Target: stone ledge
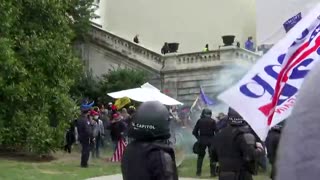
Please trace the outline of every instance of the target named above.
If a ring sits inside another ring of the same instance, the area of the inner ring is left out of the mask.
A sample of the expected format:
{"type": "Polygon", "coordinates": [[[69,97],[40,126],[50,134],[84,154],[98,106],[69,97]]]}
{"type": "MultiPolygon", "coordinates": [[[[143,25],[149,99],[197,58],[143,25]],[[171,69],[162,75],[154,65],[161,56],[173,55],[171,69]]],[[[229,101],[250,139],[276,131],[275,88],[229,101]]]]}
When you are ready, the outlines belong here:
{"type": "Polygon", "coordinates": [[[90,33],[91,37],[94,42],[94,43],[98,43],[102,46],[107,47],[111,49],[138,61],[154,69],[160,70],[162,66],[163,62],[162,55],[147,49],[139,45],[127,40],[115,35],[100,28],[93,26],[92,27],[90,33]]]}

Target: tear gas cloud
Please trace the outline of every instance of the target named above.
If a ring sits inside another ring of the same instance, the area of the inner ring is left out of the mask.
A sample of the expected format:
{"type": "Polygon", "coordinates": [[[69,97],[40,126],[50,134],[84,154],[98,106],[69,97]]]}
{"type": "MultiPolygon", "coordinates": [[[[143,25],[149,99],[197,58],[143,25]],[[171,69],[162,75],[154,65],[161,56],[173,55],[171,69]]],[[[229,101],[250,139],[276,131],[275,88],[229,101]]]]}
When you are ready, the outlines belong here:
{"type": "MultiPolygon", "coordinates": [[[[228,109],[228,105],[227,105],[222,102],[218,100],[216,96],[220,93],[226,90],[237,83],[250,69],[252,66],[252,64],[245,62],[238,62],[240,63],[225,66],[217,73],[213,75],[213,82],[214,86],[207,86],[203,85],[204,91],[211,92],[217,92],[214,97],[208,96],[215,100],[216,104],[212,106],[208,107],[213,113],[213,117],[217,117],[219,113],[223,112],[223,113],[227,114],[228,109]]],[[[177,158],[178,164],[182,163],[185,157],[192,154],[192,146],[196,140],[193,136],[190,128],[189,130],[183,129],[176,129],[175,134],[176,144],[175,142],[176,151],[178,154],[177,158]]],[[[191,113],[193,114],[190,117],[194,125],[200,117],[201,111],[191,113]]]]}
{"type": "Polygon", "coordinates": [[[216,96],[234,85],[249,71],[252,66],[252,64],[244,62],[242,63],[223,66],[225,67],[219,71],[217,75],[213,76],[215,77],[213,81],[214,81],[215,86],[210,86],[205,89],[211,92],[219,92],[215,97],[211,97],[218,103],[208,108],[212,110],[213,116],[217,116],[218,114],[222,112],[226,114],[229,106],[222,102],[218,100],[216,96]]]}

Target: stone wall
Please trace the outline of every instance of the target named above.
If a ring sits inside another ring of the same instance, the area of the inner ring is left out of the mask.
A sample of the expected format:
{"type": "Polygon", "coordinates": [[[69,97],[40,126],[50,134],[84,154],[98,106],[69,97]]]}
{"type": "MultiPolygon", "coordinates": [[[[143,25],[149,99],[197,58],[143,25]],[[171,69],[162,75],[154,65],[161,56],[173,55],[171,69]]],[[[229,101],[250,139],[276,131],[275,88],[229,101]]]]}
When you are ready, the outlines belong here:
{"type": "Polygon", "coordinates": [[[122,38],[102,30],[97,27],[93,27],[90,33],[92,38],[88,42],[77,45],[77,48],[81,50],[80,52],[81,56],[85,63],[87,70],[92,71],[93,75],[98,77],[111,71],[119,68],[140,69],[146,71],[150,79],[150,83],[154,85],[159,88],[161,87],[160,75],[160,71],[163,65],[162,56],[147,49],[131,42],[123,39],[122,38]]]}
{"type": "Polygon", "coordinates": [[[117,68],[144,69],[150,76],[149,82],[165,92],[170,96],[183,102],[187,105],[191,105],[199,94],[200,87],[202,87],[207,95],[211,97],[215,97],[219,93],[231,85],[241,77],[245,73],[247,68],[253,64],[259,57],[259,55],[241,48],[233,46],[225,47],[221,47],[220,49],[207,52],[199,52],[183,54],[169,54],[163,56],[148,49],[96,27],[93,27],[91,31],[91,40],[86,43],[78,45],[78,49],[80,49],[81,55],[85,62],[88,69],[92,71],[94,75],[99,76],[117,68]],[[237,69],[245,69],[243,72],[237,69]]]}
{"type": "Polygon", "coordinates": [[[191,105],[199,94],[201,86],[207,95],[213,98],[218,95],[218,94],[232,85],[243,76],[248,69],[259,57],[257,54],[240,48],[231,46],[232,47],[223,47],[219,50],[212,51],[166,56],[165,59],[165,66],[162,71],[164,75],[164,89],[169,92],[169,95],[183,102],[187,105],[191,105]]]}

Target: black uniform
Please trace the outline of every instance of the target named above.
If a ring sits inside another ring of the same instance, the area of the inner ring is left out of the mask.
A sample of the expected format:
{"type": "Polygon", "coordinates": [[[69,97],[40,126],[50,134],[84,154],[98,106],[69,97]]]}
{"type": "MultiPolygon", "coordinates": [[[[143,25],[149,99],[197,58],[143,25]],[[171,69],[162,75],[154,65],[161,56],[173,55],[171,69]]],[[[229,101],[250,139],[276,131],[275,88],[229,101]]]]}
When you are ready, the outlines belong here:
{"type": "Polygon", "coordinates": [[[269,132],[266,141],[266,145],[268,153],[268,157],[269,161],[272,166],[271,177],[272,180],[273,178],[274,180],[276,171],[275,173],[276,168],[275,168],[278,145],[280,140],[281,133],[281,129],[276,128],[272,128],[269,132]]]}
{"type": "Polygon", "coordinates": [[[124,154],[122,165],[123,180],[178,180],[175,164],[175,157],[174,152],[171,146],[164,142],[159,141],[159,142],[146,143],[134,141],[128,145],[124,154]]]}
{"type": "Polygon", "coordinates": [[[212,150],[212,155],[214,160],[219,161],[220,171],[219,180],[252,180],[252,176],[255,172],[256,164],[256,160],[260,157],[264,155],[264,150],[256,147],[256,140],[254,136],[251,132],[250,126],[245,125],[243,120],[235,118],[231,118],[234,123],[232,123],[225,128],[222,129],[214,138],[214,147],[212,150]]]}
{"type": "Polygon", "coordinates": [[[79,141],[82,145],[81,160],[81,167],[88,167],[88,161],[90,153],[90,142],[93,138],[93,134],[90,122],[89,121],[88,117],[86,114],[82,114],[77,123],[78,124],[77,129],[78,127],[79,141]]]}
{"type": "Polygon", "coordinates": [[[131,126],[127,135],[134,140],[127,146],[127,147],[124,153],[121,166],[124,180],[178,180],[178,176],[175,161],[175,156],[173,148],[169,144],[170,133],[169,124],[169,113],[165,106],[164,106],[158,102],[151,102],[144,102],[138,109],[135,115],[131,126]]]}
{"type": "Polygon", "coordinates": [[[75,128],[77,124],[77,120],[73,120],[75,121],[70,122],[70,126],[68,130],[67,131],[65,138],[66,140],[66,145],[64,146],[64,150],[68,152],[69,153],[71,153],[71,149],[74,142],[75,144],[76,139],[75,134],[75,128]]]}
{"type": "MultiPolygon", "coordinates": [[[[204,157],[206,153],[206,149],[210,150],[210,149],[212,142],[216,129],[216,123],[211,117],[211,110],[204,109],[202,114],[202,118],[198,120],[193,130],[193,134],[196,138],[197,139],[199,144],[198,145],[197,152],[198,156],[197,165],[197,170],[196,174],[201,177],[202,166],[204,157]],[[207,113],[207,115],[204,114],[207,113]]],[[[210,153],[209,154],[210,160],[210,164],[211,176],[215,176],[215,163],[212,159],[210,153]]]]}

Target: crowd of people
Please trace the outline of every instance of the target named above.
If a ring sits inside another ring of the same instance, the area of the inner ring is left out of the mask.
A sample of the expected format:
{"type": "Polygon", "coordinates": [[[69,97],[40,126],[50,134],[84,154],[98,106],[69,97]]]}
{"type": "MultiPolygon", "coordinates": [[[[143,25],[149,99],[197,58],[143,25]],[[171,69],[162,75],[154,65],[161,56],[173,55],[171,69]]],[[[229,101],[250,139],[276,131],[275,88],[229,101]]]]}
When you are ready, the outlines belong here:
{"type": "MultiPolygon", "coordinates": [[[[242,117],[230,107],[228,114],[220,113],[217,117],[213,117],[211,109],[203,109],[199,120],[192,124],[186,113],[179,113],[176,108],[169,108],[156,101],[142,103],[137,109],[133,106],[127,106],[128,110],[125,108],[119,109],[110,102],[106,108],[102,104],[93,108],[94,103],[85,103],[81,105],[81,114],[79,118],[70,123],[70,128],[66,135],[66,140],[65,151],[71,152],[72,143],[79,142],[81,145],[81,167],[88,167],[88,161],[90,154],[92,158],[100,158],[100,148],[105,145],[106,141],[112,142],[112,148],[115,152],[120,139],[124,141],[129,145],[125,149],[122,160],[122,169],[124,180],[145,179],[155,179],[155,177],[164,177],[161,179],[178,179],[177,171],[175,161],[174,143],[170,138],[175,125],[182,127],[188,126],[193,128],[192,133],[197,140],[193,148],[194,153],[198,155],[196,170],[196,175],[201,177],[202,171],[202,165],[207,150],[208,150],[210,162],[210,172],[212,177],[219,176],[219,179],[228,180],[251,180],[253,175],[257,173],[258,163],[266,169],[266,163],[265,158],[268,150],[268,156],[270,164],[274,166],[278,142],[279,144],[280,134],[283,124],[280,124],[272,128],[266,141],[262,142],[242,117]],[[137,162],[145,162],[144,165],[137,166],[137,162]]],[[[272,179],[274,177],[275,171],[273,167],[271,175],[272,179]]]]}
{"type": "Polygon", "coordinates": [[[79,142],[81,144],[82,150],[81,167],[88,167],[88,161],[90,154],[94,158],[100,158],[100,149],[104,146],[106,142],[111,142],[113,149],[116,149],[119,140],[130,141],[127,137],[127,132],[132,120],[132,118],[135,112],[135,106],[129,106],[128,110],[125,108],[118,110],[115,105],[111,102],[109,102],[106,108],[103,104],[98,105],[100,106],[93,107],[94,103],[83,103],[80,108],[81,112],[80,117],[70,123],[70,126],[66,134],[66,144],[64,147],[65,151],[71,153],[72,145],[79,142]]]}

